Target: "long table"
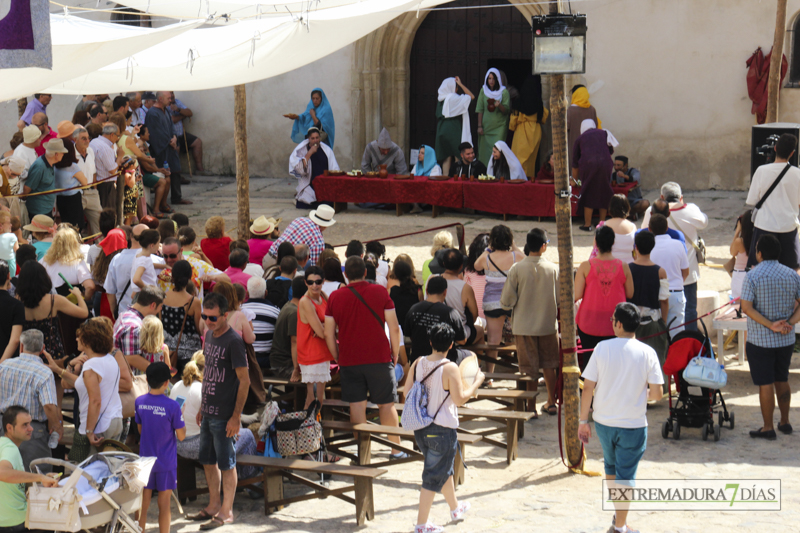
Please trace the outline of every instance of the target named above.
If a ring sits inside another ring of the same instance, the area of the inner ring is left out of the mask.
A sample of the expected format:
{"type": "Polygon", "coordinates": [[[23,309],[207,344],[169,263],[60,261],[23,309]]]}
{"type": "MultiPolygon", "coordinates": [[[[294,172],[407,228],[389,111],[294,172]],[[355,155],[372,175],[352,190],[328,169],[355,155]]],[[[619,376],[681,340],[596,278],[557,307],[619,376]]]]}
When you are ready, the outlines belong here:
{"type": "MultiPolygon", "coordinates": [[[[445,181],[435,181],[423,176],[414,176],[409,179],[395,179],[391,175],[386,179],[361,177],[323,175],[315,178],[314,187],[318,201],[333,202],[337,212],[346,209],[347,203],[373,203],[396,204],[398,217],[402,212],[402,204],[421,203],[430,204],[436,207],[467,208],[490,213],[542,217],[555,217],[555,185],[531,182],[521,183],[485,183],[477,181],[464,181],[452,179],[445,181]]],[[[631,183],[620,186],[612,185],[613,193],[625,195],[638,184],[631,183]]],[[[572,215],[577,216],[577,204],[581,189],[573,187],[572,215]]],[[[434,208],[434,217],[439,211],[434,208]]]]}

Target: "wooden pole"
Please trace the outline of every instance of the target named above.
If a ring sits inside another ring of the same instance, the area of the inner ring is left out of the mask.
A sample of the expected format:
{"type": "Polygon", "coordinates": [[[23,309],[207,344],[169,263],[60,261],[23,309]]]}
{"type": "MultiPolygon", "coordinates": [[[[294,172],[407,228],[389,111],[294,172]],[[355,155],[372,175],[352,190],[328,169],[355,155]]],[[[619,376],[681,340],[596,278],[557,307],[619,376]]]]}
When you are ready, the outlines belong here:
{"type": "Polygon", "coordinates": [[[777,0],[777,12],[773,46],[771,54],[771,58],[768,82],[768,99],[766,119],[766,123],[773,123],[778,121],[778,115],[779,93],[780,89],[783,52],[783,48],[785,36],[787,0],[777,0]]]}
{"type": "Polygon", "coordinates": [[[553,153],[555,177],[557,237],[560,271],[559,282],[560,288],[559,299],[561,334],[561,345],[563,352],[563,398],[565,410],[565,422],[564,431],[567,455],[569,464],[578,467],[582,467],[583,457],[581,453],[581,445],[577,436],[580,405],[578,379],[580,374],[575,351],[575,339],[576,331],[574,305],[573,247],[571,209],[571,199],[569,194],[559,194],[559,191],[569,191],[569,175],[567,163],[567,149],[565,82],[564,75],[550,75],[551,92],[550,107],[553,141],[553,153]]]}
{"type": "Polygon", "coordinates": [[[246,93],[244,85],[235,85],[234,90],[235,97],[234,118],[234,133],[236,164],[237,190],[238,220],[238,239],[249,239],[250,214],[249,197],[249,178],[246,117],[246,93]]]}

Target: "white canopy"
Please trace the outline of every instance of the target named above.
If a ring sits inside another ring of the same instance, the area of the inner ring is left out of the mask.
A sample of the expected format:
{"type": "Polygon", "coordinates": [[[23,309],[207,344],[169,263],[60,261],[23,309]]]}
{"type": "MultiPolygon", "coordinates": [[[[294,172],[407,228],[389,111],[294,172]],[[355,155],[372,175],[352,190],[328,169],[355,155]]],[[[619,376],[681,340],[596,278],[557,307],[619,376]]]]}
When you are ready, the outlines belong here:
{"type": "MultiPolygon", "coordinates": [[[[130,56],[161,42],[197,27],[204,22],[200,20],[178,23],[156,29],[149,29],[124,25],[98,22],[77,17],[51,14],[51,25],[53,70],[41,68],[0,69],[0,76],[3,82],[0,86],[0,101],[15,99],[41,92],[48,86],[91,73],[109,64],[130,56]]],[[[130,90],[130,72],[124,90],[130,90]]]]}
{"type": "Polygon", "coordinates": [[[167,16],[177,18],[186,18],[228,15],[233,19],[242,19],[248,17],[280,15],[291,13],[298,15],[309,13],[313,14],[326,9],[361,3],[363,0],[265,0],[261,1],[253,0],[118,0],[119,4],[144,12],[161,16],[167,16]]]}
{"type": "MultiPolygon", "coordinates": [[[[66,82],[59,81],[45,90],[35,91],[59,94],[87,94],[122,92],[138,88],[182,90],[204,90],[247,83],[276,76],[309,64],[357,40],[382,26],[404,12],[442,3],[448,0],[333,0],[338,6],[314,11],[311,16],[301,18],[290,13],[235,21],[229,24],[195,29],[134,54],[131,59],[116,61],[119,56],[107,62],[107,67],[66,82]],[[129,78],[133,70],[133,86],[129,78]]],[[[207,0],[151,0],[150,12],[157,14],[173,3],[184,6],[205,4],[207,0]]],[[[146,0],[130,0],[140,8],[146,0]]],[[[239,4],[250,4],[249,0],[239,0],[239,4]]]]}

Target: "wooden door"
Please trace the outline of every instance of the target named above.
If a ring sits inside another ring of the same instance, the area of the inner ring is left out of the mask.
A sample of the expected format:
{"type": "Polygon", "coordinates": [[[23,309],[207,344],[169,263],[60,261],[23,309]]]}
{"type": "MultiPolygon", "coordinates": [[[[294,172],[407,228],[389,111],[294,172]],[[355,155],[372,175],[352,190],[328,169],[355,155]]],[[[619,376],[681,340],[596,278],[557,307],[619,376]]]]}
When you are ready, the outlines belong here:
{"type": "MultiPolygon", "coordinates": [[[[410,148],[416,148],[422,144],[434,146],[436,129],[435,111],[437,104],[437,90],[443,79],[460,75],[463,82],[477,97],[483,84],[486,71],[491,66],[513,68],[519,70],[514,72],[506,71],[509,82],[519,79],[523,80],[532,71],[531,58],[532,37],[530,24],[517,9],[504,0],[460,0],[444,4],[439,7],[500,6],[491,8],[434,11],[427,15],[417,32],[412,48],[410,60],[410,148]]],[[[477,142],[477,118],[474,102],[470,109],[473,139],[477,142]]]]}

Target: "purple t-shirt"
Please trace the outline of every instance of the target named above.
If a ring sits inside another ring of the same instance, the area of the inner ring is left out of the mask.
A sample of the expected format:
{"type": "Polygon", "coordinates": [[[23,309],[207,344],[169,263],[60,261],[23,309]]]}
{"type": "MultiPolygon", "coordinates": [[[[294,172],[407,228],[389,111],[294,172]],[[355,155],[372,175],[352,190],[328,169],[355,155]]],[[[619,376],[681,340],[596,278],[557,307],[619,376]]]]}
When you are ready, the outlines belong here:
{"type": "Polygon", "coordinates": [[[152,470],[156,472],[177,471],[177,438],[174,431],[185,427],[181,410],[177,402],[163,394],[155,395],[149,393],[139,397],[135,401],[136,423],[142,425],[139,455],[157,458],[152,470]]]}

